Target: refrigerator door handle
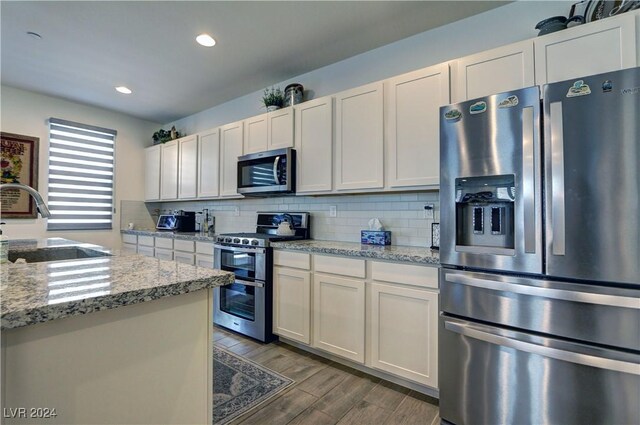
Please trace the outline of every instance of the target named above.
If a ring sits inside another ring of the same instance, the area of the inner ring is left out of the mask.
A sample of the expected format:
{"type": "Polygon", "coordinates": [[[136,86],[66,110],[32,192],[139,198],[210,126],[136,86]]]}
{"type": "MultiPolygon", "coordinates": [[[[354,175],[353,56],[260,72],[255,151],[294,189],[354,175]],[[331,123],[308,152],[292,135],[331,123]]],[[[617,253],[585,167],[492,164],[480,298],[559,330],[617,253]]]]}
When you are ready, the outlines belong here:
{"type": "Polygon", "coordinates": [[[539,287],[520,284],[516,282],[504,281],[497,281],[458,274],[450,273],[445,273],[445,280],[448,282],[470,286],[488,290],[501,291],[523,295],[535,296],[559,300],[601,305],[620,308],[628,308],[640,310],[640,299],[632,297],[584,292],[539,287]]]}
{"type": "Polygon", "coordinates": [[[640,365],[634,363],[568,351],[523,341],[518,339],[511,338],[490,332],[490,328],[483,327],[482,329],[466,324],[453,322],[445,319],[444,323],[445,329],[474,339],[509,348],[546,357],[578,364],[625,373],[636,375],[640,375],[640,365]]]}
{"type": "Polygon", "coordinates": [[[550,105],[550,131],[551,135],[550,140],[551,174],[549,177],[551,184],[551,222],[552,234],[551,238],[552,250],[552,255],[565,256],[565,219],[564,176],[564,158],[563,119],[562,102],[552,102],[550,105]]]}
{"type": "Polygon", "coordinates": [[[536,183],[535,179],[534,126],[534,111],[532,105],[522,109],[522,148],[523,152],[522,157],[523,197],[524,229],[524,249],[525,253],[536,253],[536,222],[535,195],[536,183]]]}

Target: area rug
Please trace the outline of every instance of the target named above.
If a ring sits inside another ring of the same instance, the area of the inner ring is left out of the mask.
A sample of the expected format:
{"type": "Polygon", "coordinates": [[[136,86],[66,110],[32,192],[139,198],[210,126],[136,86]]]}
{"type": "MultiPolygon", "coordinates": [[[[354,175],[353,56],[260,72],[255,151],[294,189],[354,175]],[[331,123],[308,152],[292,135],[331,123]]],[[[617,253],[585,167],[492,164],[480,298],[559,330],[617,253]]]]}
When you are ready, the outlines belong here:
{"type": "Polygon", "coordinates": [[[213,382],[214,391],[213,398],[213,425],[219,425],[225,424],[272,397],[291,385],[294,381],[262,366],[219,347],[213,347],[213,372],[214,377],[213,382]]]}

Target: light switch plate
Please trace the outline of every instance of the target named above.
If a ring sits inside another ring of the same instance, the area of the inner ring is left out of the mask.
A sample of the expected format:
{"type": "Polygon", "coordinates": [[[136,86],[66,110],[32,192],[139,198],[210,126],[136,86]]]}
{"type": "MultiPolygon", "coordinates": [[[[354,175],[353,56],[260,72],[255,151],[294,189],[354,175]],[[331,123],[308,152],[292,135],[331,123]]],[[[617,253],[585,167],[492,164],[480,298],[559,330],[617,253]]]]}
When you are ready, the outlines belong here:
{"type": "Polygon", "coordinates": [[[337,217],[337,206],[330,206],[329,212],[329,216],[332,217],[337,217]]]}

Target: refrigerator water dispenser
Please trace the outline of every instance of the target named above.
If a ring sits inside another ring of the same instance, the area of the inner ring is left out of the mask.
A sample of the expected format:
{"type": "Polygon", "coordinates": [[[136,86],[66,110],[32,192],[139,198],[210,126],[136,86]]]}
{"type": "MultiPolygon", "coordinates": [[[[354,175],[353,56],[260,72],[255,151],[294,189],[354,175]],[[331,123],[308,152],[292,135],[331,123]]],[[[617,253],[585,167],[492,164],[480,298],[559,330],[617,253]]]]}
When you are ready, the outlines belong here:
{"type": "Polygon", "coordinates": [[[456,179],[456,247],[488,247],[513,249],[515,242],[514,222],[515,204],[515,175],[505,175],[501,176],[472,177],[456,179]]]}

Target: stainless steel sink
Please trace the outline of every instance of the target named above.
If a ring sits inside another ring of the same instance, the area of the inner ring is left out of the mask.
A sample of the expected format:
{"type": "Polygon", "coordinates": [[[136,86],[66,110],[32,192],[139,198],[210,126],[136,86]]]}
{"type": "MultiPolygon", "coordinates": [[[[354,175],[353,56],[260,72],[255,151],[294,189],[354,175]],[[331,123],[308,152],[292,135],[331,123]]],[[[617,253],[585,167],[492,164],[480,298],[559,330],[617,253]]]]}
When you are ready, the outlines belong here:
{"type": "Polygon", "coordinates": [[[8,256],[9,262],[14,262],[18,259],[21,258],[25,259],[27,263],[58,261],[66,260],[87,258],[107,256],[112,256],[108,253],[91,249],[79,247],[65,247],[55,248],[43,248],[31,250],[9,250],[8,256]]]}

